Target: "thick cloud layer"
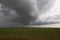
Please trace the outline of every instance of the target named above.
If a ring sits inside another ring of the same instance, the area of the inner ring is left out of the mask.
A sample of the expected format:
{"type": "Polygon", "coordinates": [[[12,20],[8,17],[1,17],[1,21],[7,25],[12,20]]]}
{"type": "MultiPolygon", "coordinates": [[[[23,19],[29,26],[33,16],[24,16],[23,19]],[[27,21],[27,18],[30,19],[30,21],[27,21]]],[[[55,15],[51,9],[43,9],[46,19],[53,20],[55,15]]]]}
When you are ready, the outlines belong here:
{"type": "MultiPolygon", "coordinates": [[[[24,25],[29,24],[34,21],[35,21],[38,16],[39,12],[38,10],[37,1],[35,0],[2,0],[0,1],[3,6],[4,10],[3,8],[4,12],[5,11],[4,13],[2,11],[1,13],[3,13],[4,14],[1,14],[2,16],[0,18],[1,20],[0,23],[3,22],[3,25],[6,26],[14,26],[18,25],[19,27],[19,23],[24,24],[24,25]],[[13,13],[10,13],[8,12],[10,11],[13,10],[15,11],[13,15],[13,13]],[[6,13],[5,14],[6,10],[4,7],[7,7],[7,10],[8,13],[6,13]],[[16,12],[16,15],[15,13],[16,12]],[[1,18],[2,18],[3,19],[1,19],[1,18]],[[5,19],[5,20],[4,21],[4,19],[5,19]],[[6,24],[5,25],[5,23],[6,23],[6,24]],[[15,23],[16,23],[16,24],[15,25],[15,23]],[[10,9],[11,9],[11,10],[10,10],[10,9]]],[[[2,26],[1,24],[0,26],[2,26]]]]}
{"type": "MultiPolygon", "coordinates": [[[[26,1],[26,0],[23,0],[23,1],[21,0],[20,1],[22,1],[22,2],[19,2],[19,1],[15,0],[16,2],[18,2],[18,5],[13,5],[14,4],[14,1],[11,2],[11,0],[8,0],[8,1],[6,0],[2,0],[1,3],[5,5],[5,7],[8,6],[8,8],[7,8],[8,11],[7,13],[5,13],[6,11],[5,12],[0,12],[0,25],[2,28],[3,26],[7,26],[7,27],[13,26],[14,27],[18,26],[19,27],[22,25],[22,23],[26,22],[25,23],[28,23],[29,24],[30,22],[33,22],[33,24],[37,25],[36,24],[42,25],[42,24],[46,24],[47,23],[47,24],[50,24],[50,23],[56,23],[56,22],[59,22],[59,20],[57,20],[57,17],[59,19],[59,16],[60,16],[59,14],[60,13],[58,10],[59,8],[60,3],[59,0],[38,0],[36,1],[36,0],[28,0],[26,1]],[[10,10],[11,12],[9,13],[9,9],[8,9],[9,7],[12,7],[12,9],[10,10]],[[38,17],[39,16],[39,18],[37,18],[37,20],[36,21],[34,20],[35,18],[34,17],[38,17]],[[52,11],[54,9],[58,11],[54,11],[54,12],[52,11]],[[6,1],[8,2],[11,2],[11,4],[10,3],[6,3],[6,1]],[[37,6],[37,3],[38,3],[38,6],[37,6]],[[11,11],[13,9],[14,11],[11,11]],[[31,13],[31,14],[28,14],[28,13],[31,13]],[[21,7],[20,9],[19,7],[21,7]],[[21,8],[23,8],[22,10],[21,8]],[[28,20],[27,22],[26,20],[28,20]],[[56,19],[57,21],[55,21],[56,19]],[[18,10],[17,7],[18,7],[18,10]],[[25,3],[25,2],[27,2],[25,3]],[[19,5],[21,5],[19,6],[19,5]],[[54,5],[56,5],[54,6],[54,5]],[[26,8],[27,7],[27,9],[26,8]],[[56,8],[56,7],[58,7],[56,8]],[[28,10],[28,9],[30,9],[28,10]],[[33,11],[31,12],[31,11],[33,11]],[[19,12],[17,13],[17,12],[19,12]],[[38,15],[38,14],[40,14],[38,15]],[[16,18],[17,17],[17,19],[16,18]],[[21,20],[21,19],[23,19],[21,20]],[[38,1],[38,2],[37,2],[38,1]],[[23,3],[23,4],[22,4],[23,3]],[[11,5],[12,4],[12,5],[11,5]],[[22,4],[22,5],[21,4],[22,4]],[[59,4],[59,5],[58,4],[59,4]],[[58,6],[57,5],[58,5],[58,6]],[[12,7],[13,6],[13,7],[12,7]],[[52,6],[53,6],[53,7],[52,6]],[[52,10],[51,10],[52,9],[52,10]],[[58,12],[59,12],[59,13],[58,12]],[[9,14],[8,13],[9,13],[9,14]],[[22,14],[23,14],[23,15],[22,14]],[[7,15],[7,16],[6,16],[7,15]],[[40,15],[40,16],[39,15],[40,15]],[[23,20],[23,21],[22,21],[23,20]],[[25,20],[25,21],[24,20],[25,20]],[[22,22],[21,22],[22,21],[22,22]],[[34,22],[33,22],[34,21],[34,22]]],[[[5,9],[6,10],[6,9],[5,9]]]]}

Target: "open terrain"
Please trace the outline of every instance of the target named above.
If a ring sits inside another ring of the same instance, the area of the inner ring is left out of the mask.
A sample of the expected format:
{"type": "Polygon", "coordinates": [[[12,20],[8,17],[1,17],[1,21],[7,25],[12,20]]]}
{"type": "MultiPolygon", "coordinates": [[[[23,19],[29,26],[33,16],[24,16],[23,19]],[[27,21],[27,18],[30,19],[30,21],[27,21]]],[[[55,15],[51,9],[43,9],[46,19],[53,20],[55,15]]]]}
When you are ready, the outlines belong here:
{"type": "Polygon", "coordinates": [[[0,28],[0,40],[60,40],[60,29],[54,28],[56,29],[49,28],[51,29],[47,28],[43,29],[45,28],[0,28]]]}

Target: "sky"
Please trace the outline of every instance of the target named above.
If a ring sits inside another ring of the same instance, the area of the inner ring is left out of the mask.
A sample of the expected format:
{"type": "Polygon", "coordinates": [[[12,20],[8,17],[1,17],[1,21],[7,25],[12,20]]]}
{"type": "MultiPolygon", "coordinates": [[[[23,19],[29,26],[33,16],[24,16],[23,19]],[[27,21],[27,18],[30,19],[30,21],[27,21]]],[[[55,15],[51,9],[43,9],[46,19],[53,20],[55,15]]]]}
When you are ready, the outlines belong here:
{"type": "MultiPolygon", "coordinates": [[[[36,22],[33,23],[36,24],[43,25],[41,24],[45,25],[43,24],[49,24],[53,22],[53,23],[57,23],[60,22],[60,0],[37,0],[38,2],[38,6],[40,14],[38,15],[40,15],[36,22]]],[[[6,15],[2,12],[0,12],[0,25],[1,27],[5,26],[9,26],[7,27],[11,26],[15,27],[16,26],[20,26],[20,23],[16,23],[9,20],[12,19],[13,19],[18,15],[14,14],[13,13],[14,13],[16,12],[12,10],[12,12],[11,10],[12,14],[7,15],[9,16],[7,17],[4,16],[6,15]]],[[[1,11],[2,9],[0,7],[0,9],[1,11]]],[[[8,8],[5,9],[8,10],[8,8]]],[[[0,6],[1,7],[1,3],[0,6]]],[[[21,23],[21,25],[22,25],[22,24],[21,23]]]]}
{"type": "Polygon", "coordinates": [[[42,21],[42,22],[60,22],[60,0],[46,0],[46,1],[45,0],[42,0],[42,2],[45,2],[44,4],[43,3],[41,3],[39,7],[42,8],[40,10],[41,11],[41,14],[38,20],[42,21]],[[46,2],[47,2],[47,3],[46,2]],[[45,4],[46,3],[46,4],[45,4]],[[40,6],[41,6],[41,7],[40,6]],[[43,6],[43,7],[42,7],[43,6]],[[41,10],[42,9],[42,10],[41,10]]]}

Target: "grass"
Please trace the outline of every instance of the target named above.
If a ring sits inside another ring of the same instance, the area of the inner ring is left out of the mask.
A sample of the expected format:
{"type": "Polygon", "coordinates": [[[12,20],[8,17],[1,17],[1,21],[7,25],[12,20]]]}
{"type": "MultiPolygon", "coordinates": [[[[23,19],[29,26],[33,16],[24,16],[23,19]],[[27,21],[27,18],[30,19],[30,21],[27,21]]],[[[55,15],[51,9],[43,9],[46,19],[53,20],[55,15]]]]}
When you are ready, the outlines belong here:
{"type": "Polygon", "coordinates": [[[51,29],[47,28],[43,29],[45,28],[0,28],[0,40],[60,40],[60,29],[54,28],[56,29],[49,28],[51,29]]]}

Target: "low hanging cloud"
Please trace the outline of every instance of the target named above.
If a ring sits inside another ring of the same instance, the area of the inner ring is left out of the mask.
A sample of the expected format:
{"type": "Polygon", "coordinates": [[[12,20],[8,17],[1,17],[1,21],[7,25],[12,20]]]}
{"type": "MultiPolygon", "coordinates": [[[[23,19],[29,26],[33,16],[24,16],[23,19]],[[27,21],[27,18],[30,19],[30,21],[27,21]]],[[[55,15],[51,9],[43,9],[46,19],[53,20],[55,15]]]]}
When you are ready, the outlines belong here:
{"type": "MultiPolygon", "coordinates": [[[[60,1],[58,0],[58,1],[55,1],[55,0],[37,0],[38,1],[38,7],[37,4],[34,5],[35,6],[34,8],[36,7],[36,9],[38,9],[36,10],[38,12],[37,10],[39,10],[40,13],[39,14],[40,15],[39,18],[37,18],[37,20],[32,23],[36,25],[39,24],[39,25],[46,24],[46,23],[48,24],[52,22],[59,22],[59,17],[60,17],[60,15],[59,15],[60,12],[58,13],[58,8],[60,10],[59,8],[59,5],[57,6],[57,4],[54,3],[57,3],[60,4],[60,1]],[[52,9],[52,7],[57,10],[57,11],[55,11],[54,12],[51,10],[52,9]],[[55,5],[55,7],[53,7],[55,5]],[[56,8],[56,7],[58,7],[56,8]],[[55,13],[55,12],[57,12],[55,13]],[[59,16],[58,15],[59,15],[59,16]]],[[[14,12],[10,10],[11,11],[11,14],[7,14],[8,16],[5,16],[4,12],[0,12],[1,16],[0,16],[0,25],[1,27],[6,26],[6,27],[16,27],[17,25],[19,27],[23,24],[20,23],[19,22],[15,22],[18,21],[18,20],[15,19],[17,15],[15,11],[14,12]],[[13,18],[15,21],[11,21],[13,18]]],[[[30,14],[26,14],[27,17],[27,19],[31,18],[30,14]],[[29,15],[27,16],[27,15],[29,15]],[[29,16],[29,17],[28,16],[29,16]]],[[[35,15],[36,16],[36,14],[31,15],[33,16],[35,15]]],[[[10,9],[7,8],[8,10],[10,9]]],[[[36,1],[33,1],[36,2],[36,1]]],[[[29,21],[31,21],[29,20],[29,21]]],[[[24,6],[23,7],[24,7],[24,6]]],[[[23,11],[22,12],[23,12],[23,11]]],[[[29,11],[30,12],[30,11],[29,11]]],[[[25,14],[24,14],[25,15],[25,14]]],[[[24,19],[25,19],[25,18],[24,19]]]]}
{"type": "Polygon", "coordinates": [[[3,1],[0,0],[1,4],[3,8],[0,10],[4,12],[0,12],[1,14],[0,18],[0,22],[1,26],[0,24],[1,28],[3,26],[8,26],[6,27],[14,26],[12,27],[16,26],[20,26],[21,23],[21,25],[24,24],[31,24],[29,23],[35,21],[35,18],[37,18],[39,13],[38,9],[37,2],[36,0],[1,0],[3,1]],[[10,11],[12,10],[16,11],[15,12],[10,11]],[[9,9],[12,8],[11,10],[9,9]],[[15,2],[16,2],[16,3],[15,4],[15,2]],[[4,9],[4,7],[5,7],[5,8],[4,9]],[[17,7],[17,8],[16,9],[16,7],[17,7]],[[12,13],[11,14],[11,12],[12,12],[12,13]],[[16,15],[15,13],[16,12],[16,15]],[[16,18],[17,18],[17,19],[16,20],[16,18]],[[4,21],[4,19],[5,19],[5,20],[4,21]],[[2,22],[2,23],[1,24],[1,22],[2,22]]]}

